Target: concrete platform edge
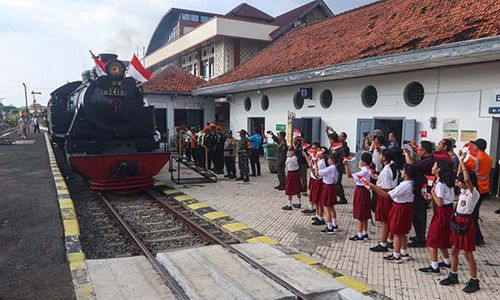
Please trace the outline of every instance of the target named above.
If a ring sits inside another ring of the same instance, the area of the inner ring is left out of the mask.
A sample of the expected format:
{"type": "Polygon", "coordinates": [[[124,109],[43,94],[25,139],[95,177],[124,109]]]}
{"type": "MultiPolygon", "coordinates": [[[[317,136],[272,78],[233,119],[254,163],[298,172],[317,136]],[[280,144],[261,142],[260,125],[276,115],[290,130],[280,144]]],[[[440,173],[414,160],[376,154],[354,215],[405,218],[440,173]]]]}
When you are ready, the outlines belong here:
{"type": "Polygon", "coordinates": [[[96,299],[96,295],[91,281],[89,277],[89,273],[87,268],[85,255],[81,249],[79,227],[74,206],[64,179],[57,164],[54,153],[49,140],[47,133],[45,133],[45,139],[49,157],[50,165],[53,176],[58,198],[58,202],[63,223],[65,239],[66,256],[70,269],[75,292],[77,299],[96,299]]]}
{"type": "Polygon", "coordinates": [[[164,182],[156,180],[154,186],[160,191],[169,198],[177,202],[186,208],[224,230],[233,236],[242,243],[265,243],[277,248],[297,260],[309,265],[319,271],[324,273],[353,290],[351,295],[355,295],[358,293],[373,299],[391,299],[386,296],[381,294],[363,283],[351,277],[342,274],[317,262],[314,258],[279,244],[277,241],[268,236],[264,235],[242,223],[232,218],[223,212],[217,210],[209,206],[205,202],[201,202],[190,196],[182,192],[171,187],[164,182]]]}

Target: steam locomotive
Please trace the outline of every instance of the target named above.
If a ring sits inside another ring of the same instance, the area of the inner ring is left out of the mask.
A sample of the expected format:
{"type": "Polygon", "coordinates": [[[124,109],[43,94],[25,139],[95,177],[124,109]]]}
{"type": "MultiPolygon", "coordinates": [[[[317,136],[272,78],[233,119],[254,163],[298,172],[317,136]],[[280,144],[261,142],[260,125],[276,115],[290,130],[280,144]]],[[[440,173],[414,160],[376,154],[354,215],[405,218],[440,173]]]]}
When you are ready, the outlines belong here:
{"type": "Polygon", "coordinates": [[[53,91],[48,106],[49,133],[52,141],[58,144],[64,149],[67,159],[71,167],[82,174],[90,180],[92,188],[96,190],[107,190],[125,193],[147,188],[153,186],[153,178],[170,159],[169,153],[158,149],[154,139],[154,107],[144,105],[142,91],[137,87],[135,79],[125,76],[126,65],[113,54],[100,54],[99,59],[105,63],[106,75],[98,77],[95,69],[82,73],[82,81],[69,82],[53,91]]]}

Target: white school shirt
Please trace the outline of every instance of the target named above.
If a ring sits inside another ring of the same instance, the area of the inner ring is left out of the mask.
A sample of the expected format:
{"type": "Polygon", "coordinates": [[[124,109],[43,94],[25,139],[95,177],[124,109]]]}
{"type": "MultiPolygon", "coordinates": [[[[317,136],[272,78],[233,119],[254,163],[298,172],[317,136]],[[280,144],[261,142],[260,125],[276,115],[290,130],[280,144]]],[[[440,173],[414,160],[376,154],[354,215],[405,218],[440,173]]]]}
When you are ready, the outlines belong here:
{"type": "MultiPolygon", "coordinates": [[[[318,162],[318,170],[324,169],[326,167],[326,163],[325,159],[320,159],[318,162]]],[[[311,168],[311,172],[310,174],[311,178],[315,179],[318,180],[316,179],[321,179],[321,176],[319,176],[319,173],[317,178],[314,174],[314,173],[313,169],[315,168],[311,168]]]]}
{"type": "Polygon", "coordinates": [[[384,167],[382,163],[380,158],[380,154],[381,154],[383,149],[385,149],[385,147],[381,146],[380,149],[373,149],[372,154],[372,161],[375,166],[375,170],[378,172],[380,172],[383,168],[384,167]]]}
{"type": "Polygon", "coordinates": [[[435,192],[436,196],[443,199],[443,205],[448,205],[453,203],[454,197],[454,190],[453,186],[452,188],[449,187],[444,183],[438,181],[436,184],[435,188],[435,192]]]}
{"type": "Polygon", "coordinates": [[[461,189],[461,192],[459,196],[457,205],[456,210],[457,213],[461,214],[465,214],[469,215],[473,213],[476,205],[479,200],[480,196],[480,194],[476,188],[475,187],[473,193],[468,189],[461,189]]]}
{"type": "Polygon", "coordinates": [[[378,176],[377,180],[376,185],[384,189],[385,189],[389,190],[395,188],[397,185],[397,176],[394,176],[394,175],[390,166],[390,165],[394,163],[392,161],[391,163],[384,166],[384,167],[378,176]]]}
{"type": "Polygon", "coordinates": [[[285,161],[286,165],[288,171],[295,171],[299,170],[298,158],[295,156],[292,157],[287,157],[286,162],[285,161]]]}
{"type": "Polygon", "coordinates": [[[413,189],[414,184],[413,180],[409,180],[401,182],[396,188],[395,188],[388,192],[388,193],[393,201],[397,203],[412,203],[414,198],[414,194],[413,189]]]}
{"type": "Polygon", "coordinates": [[[324,168],[317,171],[322,179],[323,183],[330,185],[331,184],[335,184],[337,183],[339,174],[337,169],[335,165],[331,165],[329,166],[324,168]]]}
{"type": "Polygon", "coordinates": [[[362,169],[361,170],[353,174],[352,175],[356,185],[359,186],[364,186],[363,182],[362,182],[358,176],[361,176],[368,180],[370,180],[371,174],[371,172],[369,168],[365,166],[360,168],[362,169]]]}

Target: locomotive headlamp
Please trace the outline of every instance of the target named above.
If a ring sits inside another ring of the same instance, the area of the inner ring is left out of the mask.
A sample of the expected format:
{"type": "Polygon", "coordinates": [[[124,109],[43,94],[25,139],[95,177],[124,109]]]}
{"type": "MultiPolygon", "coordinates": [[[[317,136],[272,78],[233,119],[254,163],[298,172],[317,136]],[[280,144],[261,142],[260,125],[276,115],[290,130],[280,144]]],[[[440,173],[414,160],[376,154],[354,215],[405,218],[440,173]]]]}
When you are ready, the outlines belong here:
{"type": "Polygon", "coordinates": [[[106,73],[111,76],[117,78],[121,78],[124,76],[125,72],[125,67],[123,63],[117,60],[115,60],[108,62],[106,65],[106,73]]]}

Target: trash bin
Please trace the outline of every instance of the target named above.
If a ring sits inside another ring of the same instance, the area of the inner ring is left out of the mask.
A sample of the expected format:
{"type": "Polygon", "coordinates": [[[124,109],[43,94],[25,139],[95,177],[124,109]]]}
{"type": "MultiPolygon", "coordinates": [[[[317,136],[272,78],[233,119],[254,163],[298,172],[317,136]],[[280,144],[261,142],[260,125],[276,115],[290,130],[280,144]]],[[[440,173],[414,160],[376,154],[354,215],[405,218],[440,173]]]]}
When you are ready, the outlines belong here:
{"type": "Polygon", "coordinates": [[[277,156],[269,156],[267,159],[269,169],[270,173],[275,174],[277,173],[277,156]]]}
{"type": "Polygon", "coordinates": [[[275,144],[266,143],[262,145],[262,147],[264,152],[264,156],[266,160],[270,157],[275,156],[276,154],[277,145],[275,144]]]}

